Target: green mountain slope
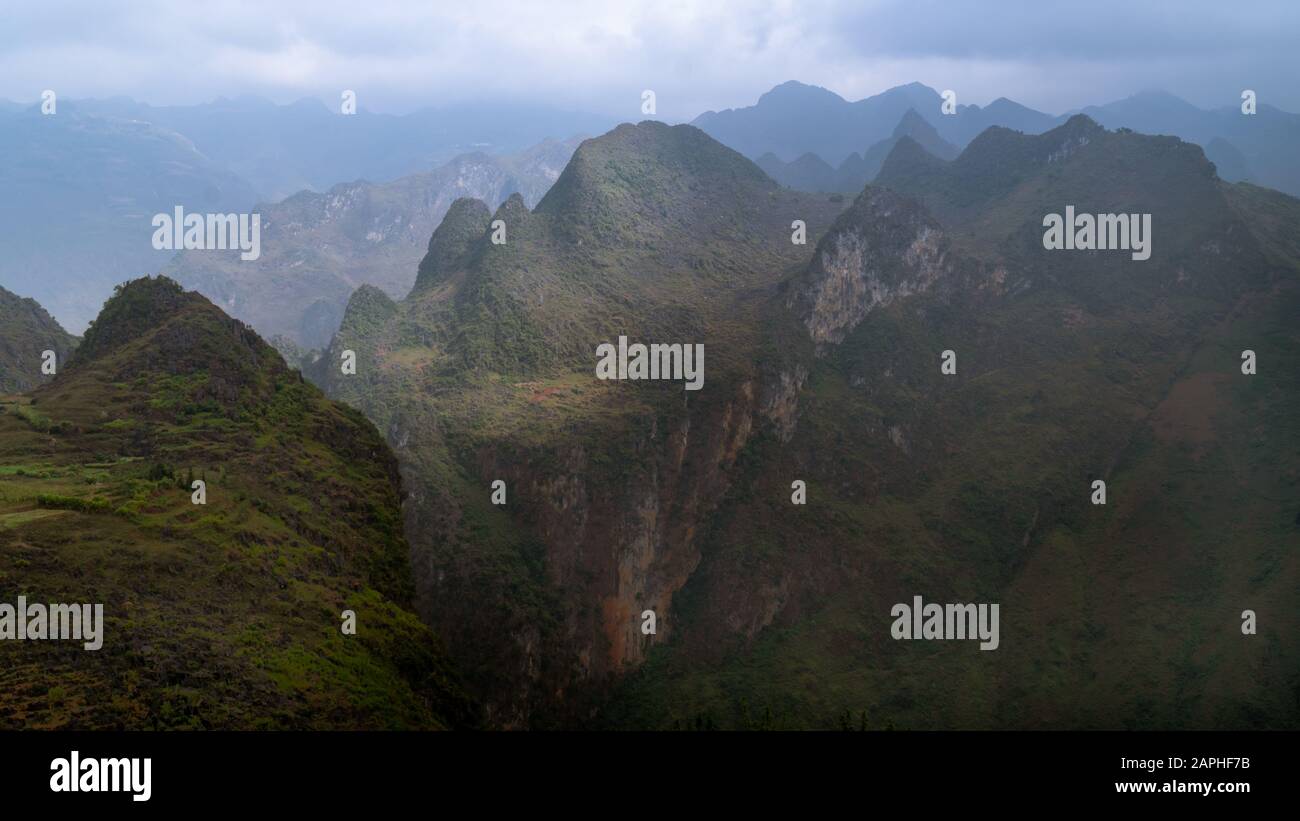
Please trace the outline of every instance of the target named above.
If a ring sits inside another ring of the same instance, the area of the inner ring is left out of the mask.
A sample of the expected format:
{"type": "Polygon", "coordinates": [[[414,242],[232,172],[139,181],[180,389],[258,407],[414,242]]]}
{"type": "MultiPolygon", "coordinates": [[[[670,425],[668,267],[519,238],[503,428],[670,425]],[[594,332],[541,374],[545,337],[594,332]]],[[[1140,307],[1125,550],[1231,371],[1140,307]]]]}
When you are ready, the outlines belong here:
{"type": "Polygon", "coordinates": [[[102,648],[91,652],[70,641],[0,641],[0,726],[14,728],[435,728],[473,723],[475,710],[462,693],[434,634],[408,609],[413,592],[399,509],[401,488],[395,460],[373,427],[359,413],[323,398],[248,328],[166,278],[127,282],[105,305],[69,365],[51,382],[4,405],[0,420],[0,601],[103,603],[105,623],[102,648]],[[193,504],[192,481],[206,481],[206,505],[193,504]],[[356,613],[356,635],[341,632],[345,609],[356,613]]]}
{"type": "Polygon", "coordinates": [[[601,720],[611,726],[852,726],[915,728],[1280,728],[1300,725],[1300,660],[1294,640],[1300,580],[1299,426],[1290,411],[1300,390],[1300,259],[1296,200],[1215,179],[1200,150],[1170,139],[1107,132],[1083,120],[1034,138],[991,129],[950,165],[898,165],[889,183],[933,205],[937,218],[885,189],[869,188],[823,239],[814,263],[793,285],[788,303],[817,345],[791,439],[758,439],[740,461],[757,467],[734,486],[710,522],[700,567],[678,597],[679,635],[631,678],[601,720]],[[1085,210],[1149,211],[1153,216],[1154,254],[1140,263],[1126,253],[1044,251],[1040,218],[1068,203],[1085,210]],[[1000,649],[983,653],[970,641],[897,642],[890,637],[891,607],[917,594],[932,602],[998,602],[1002,611],[1000,649]],[[1271,364],[1252,377],[1239,370],[1245,348],[1271,364]],[[808,506],[790,505],[790,481],[808,481],[808,506]],[[1240,631],[1245,609],[1269,626],[1250,637],[1240,631]],[[1093,479],[1109,483],[1106,506],[1089,503],[1093,479]],[[940,374],[940,351],[957,353],[957,375],[940,374]]]}
{"type": "Polygon", "coordinates": [[[42,373],[43,353],[50,350],[55,353],[55,368],[65,363],[77,340],[65,331],[35,300],[22,298],[0,287],[0,395],[26,391],[51,378],[42,373]]]}
{"type": "Polygon", "coordinates": [[[644,657],[639,614],[651,606],[665,612],[697,560],[692,529],[726,486],[722,472],[750,431],[759,370],[785,354],[765,337],[762,311],[777,283],[807,262],[817,238],[844,205],[831,198],[781,190],[753,164],[690,127],[644,122],[583,143],[551,191],[532,212],[514,197],[487,219],[484,207],[462,202],[434,235],[414,293],[397,304],[370,288],[354,293],[340,332],[312,375],[335,395],[373,418],[398,453],[411,498],[405,508],[423,614],[442,634],[499,726],[546,726],[569,721],[618,674],[644,657]],[[705,345],[705,391],[685,392],[682,382],[605,382],[595,379],[596,347],[624,335],[638,341],[705,345]],[[492,505],[490,485],[506,481],[507,504],[492,505]],[[790,241],[795,219],[807,222],[808,244],[790,241]],[[341,373],[346,351],[357,356],[357,374],[341,373]],[[504,224],[505,243],[493,244],[491,222],[504,224]]]}
{"type": "Polygon", "coordinates": [[[510,200],[484,224],[484,209],[471,205],[431,243],[415,294],[397,303],[372,288],[359,290],[313,378],[373,419],[397,452],[411,497],[404,509],[421,613],[444,637],[495,726],[839,726],[847,712],[872,727],[1296,727],[1300,678],[1292,602],[1300,591],[1295,464],[1300,438],[1295,419],[1300,216],[1295,199],[1219,180],[1200,149],[1172,139],[1109,131],[1081,117],[1039,136],[990,128],[950,163],[928,156],[911,137],[899,138],[880,175],[846,210],[829,197],[777,189],[756,167],[692,129],[642,122],[584,144],[536,211],[510,200]],[[595,346],[622,334],[634,340],[705,343],[707,387],[595,380],[595,346]],[[891,607],[919,595],[932,602],[999,602],[1003,614],[999,650],[983,653],[971,642],[900,642],[890,638],[891,607]],[[1152,253],[1045,251],[1041,219],[1064,208],[1153,215],[1152,253]],[[1268,367],[1252,377],[1240,373],[1240,351],[1251,348],[1268,367]],[[790,220],[807,219],[809,245],[790,243],[790,220]],[[1093,479],[1109,482],[1106,506],[1088,502],[1093,479]],[[1242,611],[1259,615],[1259,635],[1241,635],[1242,611]],[[956,352],[957,374],[940,374],[942,351],[956,352]],[[794,481],[807,482],[807,505],[791,504],[794,481]],[[506,243],[492,244],[493,220],[505,225],[506,243]],[[641,631],[646,609],[656,613],[656,633],[641,631]],[[506,485],[506,503],[491,501],[497,479],[506,485]],[[355,353],[357,374],[339,369],[355,353]]]}

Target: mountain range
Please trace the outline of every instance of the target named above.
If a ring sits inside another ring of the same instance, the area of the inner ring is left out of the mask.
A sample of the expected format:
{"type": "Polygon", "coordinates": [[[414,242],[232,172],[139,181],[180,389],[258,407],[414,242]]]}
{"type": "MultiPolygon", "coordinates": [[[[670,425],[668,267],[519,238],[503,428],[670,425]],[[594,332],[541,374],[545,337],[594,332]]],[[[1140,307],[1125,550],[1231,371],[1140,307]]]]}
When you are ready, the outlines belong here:
{"type": "MultiPolygon", "coordinates": [[[[1237,103],[1206,111],[1163,91],[1145,91],[1119,101],[1052,116],[1001,97],[985,107],[957,103],[952,114],[942,114],[943,97],[937,91],[915,82],[852,103],[823,88],[790,81],[762,95],[754,106],[701,114],[692,122],[715,138],[755,160],[769,153],[777,160],[812,165],[805,155],[810,154],[836,169],[856,153],[887,139],[908,110],[914,110],[948,143],[963,149],[973,138],[994,125],[1034,135],[1060,125],[1079,112],[1110,129],[1128,128],[1146,134],[1175,136],[1202,146],[1228,182],[1249,181],[1300,196],[1300,153],[1293,149],[1300,140],[1300,116],[1260,102],[1254,115],[1243,114],[1237,103]]],[[[815,170],[809,169],[808,185],[822,184],[815,170]]]]}
{"type": "Polygon", "coordinates": [[[778,188],[750,162],[691,127],[641,123],[584,143],[535,210],[513,197],[496,210],[460,200],[434,234],[411,296],[395,302],[373,287],[356,291],[333,343],[306,371],[329,394],[365,411],[396,449],[411,496],[405,509],[420,613],[446,640],[493,726],[718,727],[1076,727],[1295,727],[1300,661],[1289,641],[1300,578],[1294,493],[1300,429],[1290,412],[1300,356],[1300,203],[1284,194],[1219,179],[1199,147],[1171,138],[1108,130],[1079,115],[1039,135],[989,127],[949,163],[902,135],[884,161],[879,182],[852,200],[778,188]],[[988,654],[961,642],[922,647],[889,639],[890,606],[919,594],[929,600],[1002,602],[1002,650],[988,654]],[[1070,203],[1085,211],[1152,213],[1153,255],[1044,250],[1042,216],[1070,203]],[[598,345],[629,340],[704,345],[707,387],[694,394],[677,382],[601,381],[594,370],[598,345]],[[1242,637],[1238,615],[1248,608],[1275,626],[1255,640],[1242,637]],[[1268,376],[1241,374],[1239,352],[1249,348],[1271,363],[1268,376]],[[1088,502],[1094,479],[1111,486],[1106,506],[1088,502]],[[808,245],[792,242],[793,219],[806,220],[808,245]],[[939,369],[945,349],[961,364],[951,377],[939,369]],[[493,220],[506,225],[505,243],[493,243],[493,220]],[[805,483],[807,504],[793,503],[794,483],[805,483]]]}
{"type": "MultiPolygon", "coordinates": [[[[152,106],[124,98],[101,100],[59,100],[53,114],[43,115],[39,106],[0,105],[0,150],[6,157],[0,175],[0,285],[36,299],[73,333],[82,331],[118,283],[162,269],[176,252],[152,248],[152,218],[180,207],[187,213],[246,213],[303,191],[324,192],[340,184],[385,184],[407,176],[428,175],[460,155],[499,156],[519,153],[550,138],[603,131],[612,124],[608,119],[531,105],[495,106],[471,104],[398,116],[369,113],[362,108],[348,116],[310,99],[286,106],[247,97],[196,106],[152,106]]],[[[474,195],[492,197],[492,191],[474,189],[474,195]]],[[[402,215],[419,219],[419,207],[402,215]]],[[[532,184],[522,178],[521,191],[532,184]]]]}
{"type": "Polygon", "coordinates": [[[953,160],[959,152],[957,148],[943,139],[931,125],[913,109],[908,108],[890,137],[867,148],[861,156],[855,151],[835,170],[814,154],[808,153],[791,163],[784,163],[770,152],[755,160],[756,164],[775,180],[788,187],[803,191],[857,193],[868,183],[874,181],[885,160],[902,137],[909,137],[937,159],[953,160]]]}
{"type": "MultiPolygon", "coordinates": [[[[1,643],[0,725],[17,727],[440,728],[1294,729],[1300,726],[1300,614],[1300,418],[1300,199],[1223,173],[1280,174],[1271,146],[1295,116],[1262,107],[1241,133],[1205,131],[1201,143],[1103,121],[1136,116],[1122,107],[1055,118],[1003,101],[939,115],[939,94],[915,83],[857,103],[788,83],[746,109],[703,115],[696,125],[624,124],[575,146],[549,142],[518,159],[462,158],[445,174],[299,194],[267,210],[264,269],[177,259],[174,273],[214,293],[214,303],[163,276],[120,285],[77,343],[33,302],[0,294],[0,319],[30,328],[0,358],[21,394],[0,399],[0,597],[104,602],[112,641],[95,656],[62,644],[1,643]],[[1002,612],[997,650],[966,641],[902,641],[890,630],[895,607],[924,601],[997,603],[1002,612]],[[1060,213],[1149,217],[1146,250],[1048,247],[1045,218],[1060,213]],[[634,344],[700,349],[698,391],[667,367],[654,379],[600,371],[601,350],[634,344]],[[31,351],[58,344],[70,353],[55,378],[32,382],[31,351]],[[822,192],[780,184],[813,169],[822,192]],[[873,182],[842,192],[836,173],[867,174],[873,182]],[[359,619],[355,636],[338,629],[345,610],[359,619]],[[205,506],[192,499],[193,479],[208,483],[205,506]]],[[[186,180],[226,173],[164,135],[155,150],[188,159],[186,180]]],[[[1228,122],[1173,107],[1165,123],[1228,122]]]]}
{"type": "MultiPolygon", "coordinates": [[[[42,115],[37,105],[0,104],[0,147],[11,160],[0,171],[0,183],[9,194],[0,201],[0,285],[37,300],[70,331],[80,333],[118,282],[166,267],[174,252],[152,248],[152,216],[180,207],[189,213],[242,213],[307,192],[323,193],[339,185],[387,184],[409,175],[425,175],[463,154],[511,155],[550,138],[602,131],[613,123],[601,117],[526,103],[507,105],[465,104],[398,115],[374,114],[361,106],[349,116],[314,99],[280,106],[254,96],[188,106],[153,106],[125,98],[59,101],[55,115],[42,115]]],[[[1001,98],[984,107],[959,103],[951,116],[940,113],[943,98],[934,90],[914,82],[853,103],[815,86],[789,81],[764,94],[754,106],[699,115],[694,124],[752,159],[786,185],[804,190],[855,193],[870,179],[900,128],[942,157],[941,143],[960,148],[991,125],[1037,134],[1065,121],[1072,112],[1055,117],[1001,98]],[[902,123],[910,110],[935,131],[937,143],[918,137],[918,122],[902,123]]],[[[1083,112],[1107,127],[1178,136],[1201,145],[1226,181],[1251,181],[1300,195],[1300,162],[1293,148],[1300,136],[1300,117],[1261,103],[1257,115],[1244,116],[1234,107],[1207,112],[1162,92],[1146,92],[1083,112]]],[[[302,328],[305,312],[261,330],[312,346],[339,320],[338,274],[322,277],[324,303],[302,328]]],[[[238,299],[238,287],[225,282],[231,275],[217,271],[192,280],[218,300],[238,299]]],[[[311,249],[285,248],[280,256],[302,258],[311,249]]],[[[393,293],[391,272],[373,283],[393,293]]],[[[460,192],[493,201],[489,191],[460,192]]],[[[394,268],[408,269],[405,255],[394,268]]]]}

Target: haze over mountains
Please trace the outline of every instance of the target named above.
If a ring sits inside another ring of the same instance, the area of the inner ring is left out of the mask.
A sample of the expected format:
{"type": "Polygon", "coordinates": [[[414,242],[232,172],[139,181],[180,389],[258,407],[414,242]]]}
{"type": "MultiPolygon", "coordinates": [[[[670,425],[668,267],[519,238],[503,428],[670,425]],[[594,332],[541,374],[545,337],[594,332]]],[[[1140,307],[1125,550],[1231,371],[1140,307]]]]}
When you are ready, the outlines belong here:
{"type": "Polygon", "coordinates": [[[875,144],[865,150],[863,156],[854,151],[837,169],[833,169],[813,153],[808,153],[791,163],[784,163],[769,151],[754,162],[775,180],[788,187],[807,191],[826,192],[857,193],[868,183],[874,180],[885,160],[902,138],[909,137],[937,159],[952,160],[959,154],[958,149],[938,135],[937,131],[914,109],[908,108],[890,137],[875,144]]]}
{"type": "Polygon", "coordinates": [[[153,250],[151,218],[158,213],[169,213],[178,205],[198,213],[244,211],[257,199],[251,185],[201,153],[185,136],[149,123],[88,115],[65,103],[54,116],[44,116],[31,107],[0,114],[0,192],[0,286],[36,299],[67,328],[79,334],[96,314],[116,284],[162,267],[172,254],[153,250]]]}
{"type": "Polygon", "coordinates": [[[464,154],[431,172],[405,176],[388,183],[342,183],[323,193],[305,191],[276,204],[261,206],[263,255],[256,261],[241,260],[239,251],[182,251],[163,269],[166,275],[206,295],[232,315],[247,321],[268,337],[281,336],[302,347],[323,348],[337,330],[350,295],[363,284],[378,287],[394,299],[406,296],[415,281],[415,269],[433,232],[454,200],[461,197],[479,198],[495,207],[516,192],[531,206],[537,202],[561,173],[579,139],[546,141],[518,154],[495,156],[480,153],[464,154]]]}
{"type": "Polygon", "coordinates": [[[1243,115],[1238,102],[1226,101],[1223,107],[1207,112],[1165,92],[1143,92],[1118,101],[1052,116],[1001,98],[984,107],[959,103],[953,115],[942,114],[940,92],[915,82],[852,103],[825,89],[790,81],[763,95],[754,106],[701,114],[692,123],[754,160],[768,153],[784,163],[799,161],[810,153],[832,167],[888,138],[909,109],[916,111],[945,140],[961,149],[991,125],[1034,134],[1062,124],[1075,113],[1084,113],[1109,129],[1128,128],[1145,134],[1177,136],[1213,151],[1215,163],[1223,161],[1224,178],[1234,182],[1245,179],[1295,195],[1300,195],[1300,115],[1279,110],[1262,100],[1254,115],[1243,115]]]}
{"type": "Polygon", "coordinates": [[[76,110],[111,118],[143,121],[186,136],[200,153],[251,184],[262,201],[279,201],[303,190],[324,191],[339,183],[361,180],[378,183],[435,169],[461,154],[477,152],[494,155],[520,152],[549,138],[563,139],[576,135],[602,132],[615,125],[608,117],[560,110],[533,103],[492,104],[466,103],[439,108],[426,108],[404,115],[381,114],[365,110],[363,91],[355,115],[341,115],[339,100],[324,102],[308,98],[283,106],[251,95],[190,106],[153,106],[125,98],[75,101],[76,110]]]}
{"type": "MultiPolygon", "coordinates": [[[[42,116],[37,105],[0,104],[0,147],[9,159],[0,169],[0,286],[34,298],[71,332],[80,333],[118,282],[165,269],[273,335],[315,347],[334,329],[349,288],[369,282],[399,297],[414,253],[422,246],[429,210],[389,193],[381,218],[419,223],[405,238],[404,254],[341,276],[357,257],[311,233],[279,234],[265,250],[274,262],[245,262],[260,271],[268,264],[322,268],[320,275],[310,271],[259,315],[221,260],[190,257],[181,268],[169,263],[174,252],[153,250],[151,218],[180,206],[189,213],[293,210],[283,202],[299,191],[322,193],[339,184],[390,183],[404,176],[432,174],[456,155],[478,152],[495,157],[519,152],[548,138],[605,131],[612,123],[605,118],[525,103],[508,106],[468,104],[399,116],[367,113],[362,95],[357,115],[342,116],[335,107],[312,99],[281,106],[250,96],[191,106],[153,106],[124,98],[59,101],[56,115],[42,116]],[[291,303],[288,316],[277,309],[291,303]]],[[[1038,134],[1069,116],[1054,117],[1001,98],[983,107],[959,103],[955,115],[941,115],[939,92],[915,82],[853,103],[817,87],[789,81],[764,94],[754,106],[701,114],[694,124],[755,161],[783,184],[803,190],[854,193],[870,180],[901,129],[941,158],[992,125],[1038,134]],[[936,135],[931,139],[919,135],[923,124],[936,135]]],[[[1246,180],[1300,194],[1300,116],[1279,111],[1262,100],[1257,115],[1245,116],[1235,107],[1205,112],[1164,93],[1146,93],[1085,111],[1108,127],[1177,135],[1203,146],[1225,180],[1246,180]]],[[[492,202],[511,192],[465,189],[434,196],[444,202],[466,193],[492,202]]],[[[541,192],[522,191],[530,204],[541,192]]],[[[509,160],[502,185],[509,188],[509,160]]]]}
{"type": "MultiPolygon", "coordinates": [[[[6,158],[0,176],[0,285],[36,299],[72,332],[81,332],[117,283],[163,269],[175,252],[154,250],[152,216],[182,207],[186,213],[246,213],[305,189],[320,192],[342,183],[386,183],[405,175],[430,174],[461,153],[494,156],[521,151],[554,135],[559,139],[606,130],[609,119],[526,104],[511,107],[461,106],[400,116],[372,114],[360,108],[355,115],[343,115],[311,99],[283,107],[250,97],[195,106],[151,106],[130,100],[58,100],[55,114],[43,115],[38,105],[0,107],[0,149],[6,158]]],[[[401,216],[419,220],[418,209],[401,216]]],[[[520,179],[521,191],[532,184],[520,179]]]]}

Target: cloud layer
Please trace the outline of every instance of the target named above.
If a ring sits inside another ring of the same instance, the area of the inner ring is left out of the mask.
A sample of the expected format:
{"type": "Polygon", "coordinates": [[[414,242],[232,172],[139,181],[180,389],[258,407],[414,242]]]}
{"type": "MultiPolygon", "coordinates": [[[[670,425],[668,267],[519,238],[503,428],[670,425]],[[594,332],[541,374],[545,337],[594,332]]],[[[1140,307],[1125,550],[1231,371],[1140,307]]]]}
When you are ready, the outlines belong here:
{"type": "Polygon", "coordinates": [[[1300,5],[1290,0],[1237,4],[1192,0],[1176,3],[1006,1],[984,4],[922,0],[808,2],[737,0],[630,2],[595,1],[458,3],[387,0],[359,2],[212,0],[202,5],[162,0],[51,0],[7,11],[0,37],[0,97],[33,102],[48,87],[68,98],[124,95],[155,103],[191,103],[251,93],[284,102],[308,95],[334,101],[342,89],[356,89],[361,107],[393,112],[468,100],[519,99],[639,120],[642,89],[656,90],[660,119],[688,120],[704,110],[751,104],[763,91],[789,78],[823,86],[853,100],[913,80],[958,91],[960,102],[984,103],[1003,95],[1053,114],[1152,88],[1166,89],[1206,108],[1235,104],[1243,87],[1258,91],[1261,102],[1300,112],[1296,41],[1300,31],[1300,5]]]}

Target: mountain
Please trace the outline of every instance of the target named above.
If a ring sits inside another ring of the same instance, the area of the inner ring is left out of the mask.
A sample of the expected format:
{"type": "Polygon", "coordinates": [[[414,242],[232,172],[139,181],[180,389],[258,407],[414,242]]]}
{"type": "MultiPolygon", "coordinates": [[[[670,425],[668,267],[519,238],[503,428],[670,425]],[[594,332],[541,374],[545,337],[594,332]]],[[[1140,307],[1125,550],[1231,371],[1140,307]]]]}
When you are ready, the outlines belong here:
{"type": "Polygon", "coordinates": [[[788,187],[811,192],[826,192],[857,193],[878,174],[885,160],[898,142],[906,136],[931,155],[942,160],[952,160],[959,154],[958,149],[941,137],[930,124],[913,109],[908,109],[890,137],[871,146],[864,155],[852,154],[837,169],[833,169],[814,155],[807,154],[792,163],[783,163],[770,152],[756,160],[756,164],[775,180],[788,187]]]}
{"type": "Polygon", "coordinates": [[[579,146],[559,179],[534,210],[513,196],[491,214],[483,204],[459,201],[433,236],[414,291],[398,303],[371,286],[355,292],[337,336],[311,376],[373,419],[399,454],[411,496],[405,511],[424,617],[442,634],[496,727],[547,727],[567,724],[626,668],[641,662],[650,645],[640,632],[640,613],[649,607],[668,613],[672,596],[699,559],[693,529],[717,499],[750,424],[731,410],[750,400],[763,324],[755,312],[781,278],[807,261],[816,237],[844,206],[827,198],[780,189],[753,164],[691,126],[625,125],[579,146]],[[596,379],[595,349],[620,337],[667,344],[705,344],[707,390],[684,391],[682,381],[630,383],[596,379]],[[808,244],[791,242],[793,220],[806,221],[808,244]],[[506,505],[490,503],[491,483],[506,482],[506,505]],[[339,366],[348,350],[356,353],[356,375],[344,374],[339,366]],[[505,243],[493,244],[490,221],[503,222],[505,243]]]}
{"type": "Polygon", "coordinates": [[[863,185],[875,179],[886,159],[897,143],[905,137],[909,137],[928,153],[942,160],[949,161],[955,159],[959,153],[958,149],[940,136],[930,124],[913,109],[909,109],[889,138],[870,147],[864,155],[863,160],[861,181],[863,185]]]}
{"type": "Polygon", "coordinates": [[[1060,119],[1002,97],[982,108],[977,105],[958,105],[956,114],[940,119],[938,127],[947,141],[963,147],[981,133],[991,127],[998,126],[1030,134],[1042,133],[1060,123],[1060,119]]]}
{"type": "Polygon", "coordinates": [[[190,212],[239,212],[251,207],[256,196],[246,183],[197,150],[191,141],[173,131],[135,120],[89,115],[71,103],[60,103],[56,114],[42,115],[37,107],[0,113],[0,154],[6,157],[0,172],[0,283],[3,287],[34,297],[73,333],[85,328],[115,284],[162,266],[173,252],[153,249],[153,216],[181,207],[190,212]]]}
{"type": "Polygon", "coordinates": [[[1200,145],[1219,158],[1213,161],[1227,160],[1224,179],[1233,179],[1245,169],[1249,169],[1254,182],[1300,197],[1300,157],[1294,147],[1300,139],[1300,114],[1284,112],[1261,100],[1255,114],[1247,115],[1236,105],[1210,110],[1201,109],[1165,92],[1147,91],[1104,105],[1087,107],[1079,111],[1109,129],[1128,128],[1148,134],[1172,135],[1200,145]],[[1236,149],[1229,158],[1224,156],[1224,142],[1236,149]]]}
{"type": "Polygon", "coordinates": [[[812,262],[786,285],[782,305],[804,332],[784,375],[804,386],[791,399],[793,424],[753,438],[738,462],[746,466],[702,531],[702,560],[673,602],[676,634],[625,681],[598,721],[607,727],[1132,728],[1275,728],[1300,726],[1300,657],[1286,637],[1296,628],[1300,535],[1294,489],[1300,425],[1290,411],[1298,387],[1290,375],[1300,363],[1300,201],[1264,189],[1223,183],[1198,148],[1173,138],[1109,132],[1082,116],[1040,136],[990,128],[951,163],[914,163],[920,146],[905,138],[886,163],[890,186],[869,186],[821,239],[812,262]],[[892,606],[920,595],[928,602],[998,602],[1002,616],[999,648],[985,653],[968,641],[902,642],[891,637],[892,606]],[[1042,219],[1070,203],[1083,212],[1149,212],[1153,218],[1152,257],[1140,262],[1126,252],[1045,250],[1042,219]],[[1271,361],[1269,376],[1241,373],[1245,348],[1271,361]],[[1242,635],[1245,609],[1269,619],[1270,633],[1242,635]],[[807,481],[807,506],[791,505],[793,479],[807,481]],[[1109,485],[1106,505],[1090,503],[1095,478],[1109,485]],[[944,350],[955,352],[956,374],[940,372],[944,350]]]}
{"type": "Polygon", "coordinates": [[[770,153],[786,163],[810,152],[836,168],[853,154],[895,136],[890,132],[910,110],[916,113],[933,128],[941,139],[961,147],[989,126],[998,125],[1036,134],[1055,125],[1055,118],[1001,98],[986,107],[959,104],[951,116],[941,112],[943,100],[937,91],[919,83],[904,85],[852,103],[825,89],[792,81],[782,84],[763,95],[754,106],[701,114],[692,123],[726,145],[754,159],[770,153]]]}
{"type": "MultiPolygon", "coordinates": [[[[852,103],[825,89],[789,81],[762,95],[754,106],[701,114],[693,123],[716,139],[754,159],[768,154],[785,163],[810,153],[836,168],[855,153],[893,137],[887,130],[911,108],[945,141],[961,149],[992,126],[1038,135],[1081,113],[1108,129],[1128,128],[1145,134],[1177,136],[1223,158],[1222,139],[1236,148],[1255,182],[1294,195],[1300,195],[1300,153],[1293,150],[1300,138],[1300,114],[1285,113],[1261,100],[1254,115],[1244,115],[1237,105],[1211,110],[1201,109],[1167,92],[1145,91],[1124,99],[1051,116],[1001,97],[984,107],[959,104],[951,116],[941,113],[942,98],[935,90],[918,83],[898,87],[852,103]]],[[[1224,170],[1224,180],[1239,181],[1240,168],[1234,155],[1224,170]]],[[[910,134],[934,154],[934,147],[910,134]]],[[[769,159],[764,168],[775,168],[769,159]]],[[[818,184],[810,179],[804,185],[818,184]]]]}
{"type": "Polygon", "coordinates": [[[77,641],[0,641],[0,726],[82,729],[284,729],[439,728],[474,725],[478,719],[436,637],[413,613],[408,547],[400,526],[401,487],[396,460],[372,425],[357,412],[324,398],[246,326],[166,278],[145,278],[119,286],[59,376],[26,396],[5,400],[0,418],[0,596],[4,602],[91,603],[103,606],[102,646],[90,651],[77,641]],[[205,481],[205,505],[194,504],[193,481],[205,481]],[[356,614],[356,634],[344,634],[345,610],[356,614]]]}
{"type": "Polygon", "coordinates": [[[262,219],[261,257],[245,262],[238,251],[182,251],[164,268],[164,274],[203,294],[267,336],[282,336],[308,348],[323,348],[338,328],[349,294],[364,283],[376,286],[398,299],[412,289],[414,271],[431,233],[457,197],[475,197],[497,205],[512,193],[520,192],[528,203],[536,203],[556,179],[580,139],[564,141],[547,140],[517,155],[494,156],[478,153],[462,155],[432,172],[407,176],[388,183],[353,182],[337,185],[325,193],[301,192],[279,203],[257,207],[262,219]]]}
{"type": "Polygon", "coordinates": [[[1218,176],[1228,182],[1252,181],[1252,175],[1245,157],[1238,148],[1229,141],[1216,136],[1205,145],[1204,150],[1207,158],[1215,164],[1218,176]]]}
{"type": "Polygon", "coordinates": [[[76,345],[77,339],[66,332],[35,300],[20,297],[0,287],[0,395],[25,392],[50,379],[42,371],[44,351],[53,351],[55,355],[54,364],[56,368],[66,362],[68,355],[76,345]]]}
{"type": "Polygon", "coordinates": [[[754,106],[701,113],[692,123],[718,141],[751,158],[756,158],[768,153],[783,161],[791,161],[811,152],[834,167],[851,153],[887,135],[882,133],[874,139],[862,139],[861,132],[872,125],[863,121],[861,114],[842,98],[826,89],[790,81],[775,87],[761,96],[754,106]]]}
{"type": "Polygon", "coordinates": [[[463,202],[433,238],[414,293],[396,302],[374,287],[358,289],[313,379],[372,418],[396,450],[410,497],[404,511],[421,614],[444,637],[494,726],[741,727],[891,727],[1211,728],[1300,726],[1295,600],[1300,584],[1294,487],[1300,446],[1293,375],[1300,364],[1300,202],[1264,188],[1223,182],[1200,148],[1173,138],[1109,131],[1083,116],[1037,136],[991,127],[948,163],[901,136],[874,184],[853,200],[781,189],[744,158],[691,127],[640,123],[585,142],[535,210],[513,197],[490,215],[505,225],[505,244],[494,244],[483,207],[463,202]],[[920,594],[928,602],[995,602],[1003,609],[999,649],[984,653],[974,643],[893,641],[891,608],[920,594]],[[1042,218],[1069,205],[1087,212],[1152,214],[1151,253],[1045,250],[1042,218]],[[597,346],[624,336],[631,342],[703,344],[704,384],[597,379],[597,346]],[[1268,370],[1242,374],[1242,350],[1254,350],[1268,370]],[[1240,614],[1249,608],[1267,628],[1245,637],[1240,614]],[[791,243],[791,220],[807,220],[808,245],[791,243]],[[1106,505],[1089,502],[1095,478],[1110,486],[1106,505]],[[955,352],[957,373],[940,373],[943,351],[955,352]]]}
{"type": "MultiPolygon", "coordinates": [[[[784,163],[772,153],[768,152],[754,161],[769,177],[786,187],[809,192],[839,192],[843,190],[841,169],[833,168],[816,155],[808,153],[789,163],[784,163]]],[[[842,164],[854,169],[861,164],[861,156],[854,154],[842,164]]]]}
{"type": "Polygon", "coordinates": [[[462,269],[470,263],[469,257],[488,230],[492,220],[492,212],[483,201],[469,197],[463,197],[454,201],[433,233],[424,256],[419,263],[413,292],[422,292],[446,283],[453,272],[462,269]]]}

